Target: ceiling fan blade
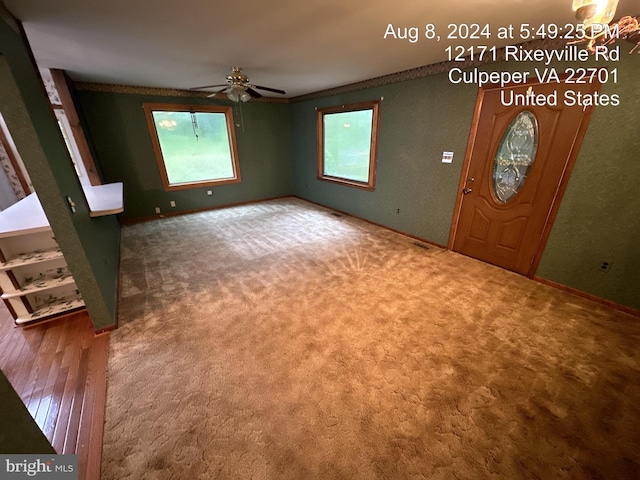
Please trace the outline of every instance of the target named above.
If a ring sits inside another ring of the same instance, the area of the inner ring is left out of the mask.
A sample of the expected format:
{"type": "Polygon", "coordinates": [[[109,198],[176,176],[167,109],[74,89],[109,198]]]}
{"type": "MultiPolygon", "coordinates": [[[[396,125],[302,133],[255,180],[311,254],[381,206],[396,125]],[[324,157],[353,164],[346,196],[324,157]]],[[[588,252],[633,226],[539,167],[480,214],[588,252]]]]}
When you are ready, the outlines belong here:
{"type": "Polygon", "coordinates": [[[254,90],[250,87],[247,87],[246,90],[252,98],[261,98],[262,96],[260,93],[254,90]]]}
{"type": "Polygon", "coordinates": [[[228,86],[224,86],[226,87],[211,93],[211,94],[207,96],[207,98],[211,98],[216,96],[217,94],[222,93],[226,91],[231,87],[228,86]]]}
{"type": "Polygon", "coordinates": [[[196,87],[192,87],[188,89],[190,90],[198,90],[211,88],[220,87],[226,87],[229,85],[225,84],[218,84],[214,85],[202,86],[196,87]]]}
{"type": "Polygon", "coordinates": [[[252,85],[253,88],[259,89],[275,93],[282,94],[286,94],[286,92],[282,90],[272,88],[268,87],[260,86],[256,85],[252,85]]]}

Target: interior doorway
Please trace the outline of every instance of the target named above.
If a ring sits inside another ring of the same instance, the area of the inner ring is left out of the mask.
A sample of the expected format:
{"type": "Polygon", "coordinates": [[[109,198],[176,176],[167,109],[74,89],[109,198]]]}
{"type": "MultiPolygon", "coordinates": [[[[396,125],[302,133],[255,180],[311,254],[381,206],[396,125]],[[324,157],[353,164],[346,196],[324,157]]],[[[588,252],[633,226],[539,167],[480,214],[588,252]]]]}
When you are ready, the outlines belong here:
{"type": "Polygon", "coordinates": [[[566,106],[564,102],[564,92],[568,90],[588,95],[599,89],[599,84],[569,84],[563,83],[533,83],[515,86],[484,88],[479,91],[461,179],[449,244],[452,250],[530,277],[534,275],[588,123],[593,107],[566,106]],[[532,96],[541,99],[541,94],[548,100],[545,105],[527,105],[532,96]],[[519,105],[514,105],[513,99],[520,99],[519,105]]]}

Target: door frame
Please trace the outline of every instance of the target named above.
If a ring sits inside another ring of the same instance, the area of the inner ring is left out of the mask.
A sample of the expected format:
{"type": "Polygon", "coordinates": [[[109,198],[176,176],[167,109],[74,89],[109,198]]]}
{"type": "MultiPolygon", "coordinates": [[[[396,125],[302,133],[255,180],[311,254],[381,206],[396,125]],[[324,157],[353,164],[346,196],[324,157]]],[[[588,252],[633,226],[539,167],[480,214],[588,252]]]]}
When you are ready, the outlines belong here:
{"type": "MultiPolygon", "coordinates": [[[[534,277],[552,228],[571,174],[581,147],[582,141],[586,133],[594,107],[590,106],[585,108],[581,123],[575,137],[556,190],[537,246],[530,266],[526,275],[529,279],[534,277]]],[[[479,87],[477,96],[463,164],[449,237],[447,249],[453,251],[454,240],[457,233],[463,198],[463,190],[466,186],[473,150],[475,146],[477,131],[479,126],[480,116],[485,94],[490,91],[521,86],[533,86],[543,84],[538,81],[533,81],[522,84],[509,84],[502,87],[496,84],[479,87]]],[[[601,84],[597,84],[595,88],[596,92],[601,88],[601,84]]]]}

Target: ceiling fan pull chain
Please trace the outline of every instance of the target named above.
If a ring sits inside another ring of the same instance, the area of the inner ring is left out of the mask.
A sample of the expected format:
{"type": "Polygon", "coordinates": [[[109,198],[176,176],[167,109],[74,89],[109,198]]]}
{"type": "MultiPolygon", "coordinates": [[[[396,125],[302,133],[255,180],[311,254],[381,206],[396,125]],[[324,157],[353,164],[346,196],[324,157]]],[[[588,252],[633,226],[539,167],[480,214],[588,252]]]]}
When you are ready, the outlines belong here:
{"type": "Polygon", "coordinates": [[[196,114],[192,112],[191,111],[192,123],[193,130],[197,141],[199,140],[199,137],[197,133],[198,126],[197,121],[196,114]]]}
{"type": "Polygon", "coordinates": [[[243,133],[244,131],[244,120],[243,115],[242,104],[241,102],[239,103],[240,113],[242,128],[243,133]]]}

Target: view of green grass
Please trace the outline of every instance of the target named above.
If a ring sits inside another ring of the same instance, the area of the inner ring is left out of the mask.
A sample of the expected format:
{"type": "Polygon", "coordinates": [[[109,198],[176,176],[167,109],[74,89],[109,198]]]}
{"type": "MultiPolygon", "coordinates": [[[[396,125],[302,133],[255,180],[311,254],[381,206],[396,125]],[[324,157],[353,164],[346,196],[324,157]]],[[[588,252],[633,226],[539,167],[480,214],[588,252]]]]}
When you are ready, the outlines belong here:
{"type": "Polygon", "coordinates": [[[154,111],[153,116],[162,152],[169,183],[174,184],[210,181],[234,177],[232,158],[224,113],[211,113],[199,112],[194,114],[187,112],[176,112],[154,111]]]}
{"type": "Polygon", "coordinates": [[[371,109],[356,111],[324,114],[324,174],[330,176],[363,182],[368,182],[373,112],[371,109]]]}

